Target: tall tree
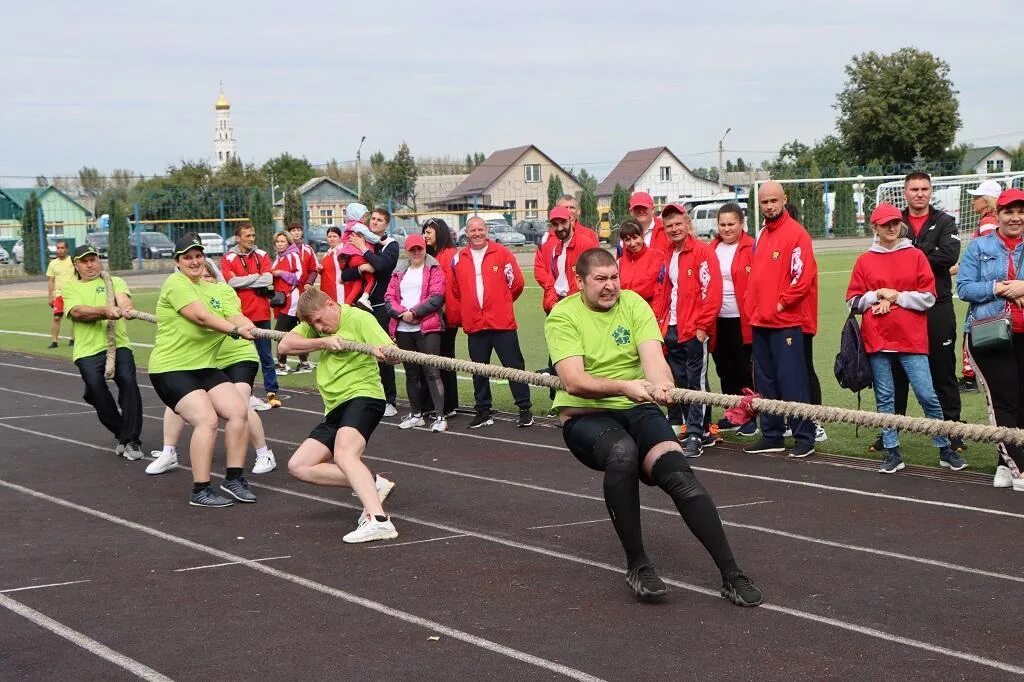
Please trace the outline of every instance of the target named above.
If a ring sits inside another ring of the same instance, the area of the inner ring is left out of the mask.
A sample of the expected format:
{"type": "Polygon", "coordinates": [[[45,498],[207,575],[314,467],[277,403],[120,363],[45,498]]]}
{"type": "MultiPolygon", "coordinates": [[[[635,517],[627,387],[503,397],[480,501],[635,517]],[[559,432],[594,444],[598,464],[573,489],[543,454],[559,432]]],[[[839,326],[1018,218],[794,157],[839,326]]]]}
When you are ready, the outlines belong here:
{"type": "Polygon", "coordinates": [[[37,175],[36,178],[36,187],[42,188],[49,187],[51,183],[47,176],[43,175],[37,175]]]}
{"type": "Polygon", "coordinates": [[[596,177],[588,172],[586,169],[581,169],[576,176],[576,179],[583,188],[589,187],[592,191],[596,192],[596,189],[599,183],[596,177]]]}
{"type": "Polygon", "coordinates": [[[854,56],[846,68],[847,81],[834,106],[838,111],[837,126],[844,145],[853,152],[859,165],[875,159],[892,162],[907,162],[919,154],[928,159],[936,159],[952,144],[961,124],[957,94],[950,76],[949,64],[928,52],[907,47],[890,54],[880,54],[873,51],[854,56]]]}
{"type": "Polygon", "coordinates": [[[594,190],[589,183],[583,186],[583,190],[580,199],[580,221],[585,225],[596,229],[599,219],[596,195],[594,190]]]}
{"type": "Polygon", "coordinates": [[[134,255],[130,253],[129,238],[129,227],[124,204],[119,200],[113,197],[107,210],[110,220],[108,238],[108,266],[110,270],[129,270],[132,266],[132,259],[134,255]]]}
{"type": "Polygon", "coordinates": [[[283,219],[285,227],[294,223],[302,224],[302,201],[297,191],[292,190],[285,194],[284,203],[284,212],[283,219]]]}
{"type": "Polygon", "coordinates": [[[273,246],[274,222],[271,203],[265,191],[254,187],[250,192],[248,213],[250,222],[254,227],[256,234],[256,245],[270,253],[274,253],[273,246]]]}
{"type": "Polygon", "coordinates": [[[382,187],[384,198],[408,203],[411,199],[415,209],[415,202],[414,198],[417,175],[415,160],[411,154],[408,146],[404,141],[399,147],[392,159],[384,165],[382,187]]]}
{"type": "Polygon", "coordinates": [[[102,177],[100,171],[93,167],[83,166],[78,172],[79,189],[85,195],[93,197],[97,197],[106,189],[107,185],[106,179],[102,177]]]}
{"type": "Polygon", "coordinates": [[[282,191],[285,192],[297,189],[301,185],[316,175],[316,171],[305,157],[296,157],[286,152],[266,161],[261,169],[268,182],[272,177],[274,185],[280,185],[282,191]]]}
{"type": "Polygon", "coordinates": [[[547,189],[548,207],[548,211],[554,208],[559,197],[563,195],[564,191],[560,177],[557,173],[552,173],[549,178],[547,189]]]}
{"type": "MultiPolygon", "coordinates": [[[[800,218],[802,223],[810,234],[815,237],[825,236],[825,215],[824,188],[822,184],[816,182],[805,184],[800,218]]],[[[811,177],[816,178],[821,177],[820,169],[815,162],[810,169],[811,177]]]]}
{"type": "Polygon", "coordinates": [[[43,274],[40,265],[40,239],[45,230],[39,219],[39,211],[40,203],[36,193],[32,191],[24,205],[21,226],[21,234],[23,249],[23,267],[26,274],[35,275],[43,274]]]}
{"type": "Polygon", "coordinates": [[[625,188],[616,183],[610,202],[610,213],[609,218],[610,222],[613,226],[617,226],[629,217],[629,194],[625,188]]]}
{"type": "MultiPolygon", "coordinates": [[[[857,229],[856,214],[856,209],[853,192],[852,182],[847,181],[838,183],[835,187],[835,194],[832,224],[834,232],[837,236],[847,236],[856,234],[857,229]]],[[[839,172],[840,177],[849,177],[850,169],[844,165],[840,167],[839,172]]]]}

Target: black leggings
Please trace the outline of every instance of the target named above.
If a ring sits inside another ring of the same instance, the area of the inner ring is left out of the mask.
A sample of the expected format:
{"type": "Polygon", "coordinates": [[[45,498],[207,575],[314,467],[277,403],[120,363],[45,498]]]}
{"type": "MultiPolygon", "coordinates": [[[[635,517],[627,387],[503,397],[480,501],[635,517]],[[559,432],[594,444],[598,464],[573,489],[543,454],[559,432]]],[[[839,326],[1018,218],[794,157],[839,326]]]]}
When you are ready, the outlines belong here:
{"type": "MultiPolygon", "coordinates": [[[[287,314],[281,313],[276,315],[275,331],[288,332],[295,328],[299,322],[298,318],[287,314]]],[[[285,364],[288,356],[278,353],[278,361],[281,365],[285,364]]],[[[308,361],[308,354],[302,354],[298,356],[301,363],[308,361]]]]}
{"type": "MultiPolygon", "coordinates": [[[[1024,427],[1024,334],[1014,333],[1012,347],[994,351],[976,351],[968,340],[970,360],[987,403],[989,420],[992,425],[1019,428],[1024,427]]],[[[997,463],[1018,468],[1024,467],[1024,448],[1017,445],[999,443],[997,447],[998,454],[997,463]]]]}

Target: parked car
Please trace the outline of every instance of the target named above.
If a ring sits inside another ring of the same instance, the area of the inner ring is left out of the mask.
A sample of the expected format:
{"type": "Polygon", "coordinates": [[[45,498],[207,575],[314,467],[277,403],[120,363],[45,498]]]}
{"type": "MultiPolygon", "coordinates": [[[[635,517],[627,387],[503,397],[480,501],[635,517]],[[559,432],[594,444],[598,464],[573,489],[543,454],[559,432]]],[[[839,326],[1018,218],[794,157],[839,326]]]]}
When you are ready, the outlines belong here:
{"type": "Polygon", "coordinates": [[[396,225],[388,229],[388,236],[394,239],[397,241],[402,252],[404,255],[405,241],[408,235],[413,234],[420,234],[419,230],[415,228],[409,228],[397,225],[396,225]]]}
{"type": "Polygon", "coordinates": [[[542,220],[523,220],[516,224],[515,231],[521,233],[525,236],[526,242],[540,245],[544,236],[549,230],[547,222],[542,220]]]}
{"type": "MultiPolygon", "coordinates": [[[[48,258],[52,259],[56,258],[56,243],[64,239],[64,235],[47,235],[47,242],[48,258]]],[[[15,264],[19,264],[23,262],[24,258],[24,247],[23,240],[19,239],[12,248],[11,255],[15,264]]]]}
{"type": "MultiPolygon", "coordinates": [[[[486,220],[489,232],[489,239],[499,244],[510,246],[515,246],[524,245],[527,240],[524,234],[513,229],[508,222],[499,218],[486,220]]],[[[465,228],[459,229],[458,246],[462,247],[468,245],[468,239],[465,233],[465,228]]]]}
{"type": "MultiPolygon", "coordinates": [[[[705,239],[710,239],[716,235],[718,231],[718,223],[717,216],[719,208],[725,204],[722,203],[714,203],[698,205],[689,210],[693,227],[693,232],[698,238],[705,239]]],[[[745,217],[745,207],[741,206],[744,210],[744,219],[745,217]]]]}
{"type": "Polygon", "coordinates": [[[225,252],[225,245],[224,241],[219,234],[210,232],[200,232],[198,235],[203,244],[205,253],[211,256],[222,256],[225,252]]]}
{"type": "MultiPolygon", "coordinates": [[[[174,254],[174,244],[164,233],[153,231],[142,232],[141,249],[143,259],[150,259],[173,258],[174,254]]],[[[139,233],[133,233],[130,237],[129,244],[131,256],[134,258],[138,252],[139,248],[139,233]]]]}
{"type": "Polygon", "coordinates": [[[104,259],[108,258],[109,240],[109,232],[104,232],[102,231],[89,233],[86,237],[86,242],[94,247],[97,251],[99,258],[104,259]]]}
{"type": "Polygon", "coordinates": [[[308,227],[305,232],[304,236],[306,243],[312,247],[315,252],[322,253],[328,251],[328,244],[326,238],[326,227],[308,227]]]}
{"type": "Polygon", "coordinates": [[[0,246],[0,264],[9,264],[10,260],[10,255],[6,249],[2,246],[0,246]]]}

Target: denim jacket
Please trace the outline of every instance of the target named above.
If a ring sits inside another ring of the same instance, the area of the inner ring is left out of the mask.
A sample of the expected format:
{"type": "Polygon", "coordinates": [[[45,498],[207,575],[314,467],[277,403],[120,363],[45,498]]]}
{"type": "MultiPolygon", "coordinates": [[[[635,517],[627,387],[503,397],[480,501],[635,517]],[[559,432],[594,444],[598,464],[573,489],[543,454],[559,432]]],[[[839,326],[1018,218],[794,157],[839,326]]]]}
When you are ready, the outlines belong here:
{"type": "MultiPolygon", "coordinates": [[[[1009,268],[1007,248],[997,232],[994,231],[986,235],[973,239],[968,245],[963,255],[957,275],[957,293],[959,298],[969,304],[965,328],[972,320],[992,317],[1002,314],[1006,307],[1007,299],[994,295],[995,284],[1006,279],[1009,268]]],[[[1020,243],[1013,252],[1014,265],[1020,262],[1023,248],[1020,243]]],[[[1023,279],[1019,270],[1015,274],[1017,279],[1023,279]]]]}

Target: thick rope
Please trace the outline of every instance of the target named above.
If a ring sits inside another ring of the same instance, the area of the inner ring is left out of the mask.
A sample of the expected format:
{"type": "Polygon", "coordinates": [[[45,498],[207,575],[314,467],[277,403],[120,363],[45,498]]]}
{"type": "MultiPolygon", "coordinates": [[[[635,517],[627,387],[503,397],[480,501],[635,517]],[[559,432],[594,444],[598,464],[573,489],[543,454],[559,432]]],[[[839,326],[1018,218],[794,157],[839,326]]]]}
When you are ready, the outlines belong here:
{"type": "MultiPolygon", "coordinates": [[[[116,320],[108,319],[106,326],[106,351],[104,377],[107,381],[114,378],[115,371],[116,351],[116,320]]],[[[112,307],[116,305],[116,300],[114,288],[109,272],[103,270],[100,274],[105,286],[106,294],[106,302],[108,307],[112,307]]]]}
{"type": "MultiPolygon", "coordinates": [[[[964,423],[856,410],[761,398],[754,398],[749,405],[756,412],[807,419],[817,422],[844,423],[873,428],[888,428],[934,436],[943,436],[981,442],[1024,444],[1024,429],[964,423]]],[[[561,389],[562,385],[557,376],[433,355],[404,350],[392,345],[383,347],[384,356],[393,360],[549,388],[561,389]]],[[[676,403],[697,403],[725,408],[738,407],[744,396],[722,394],[678,388],[670,392],[670,401],[676,403]]],[[[377,346],[340,339],[342,351],[350,351],[373,355],[377,346]]],[[[254,328],[252,332],[255,338],[265,338],[278,341],[285,336],[284,332],[254,328]]],[[[156,323],[154,315],[138,311],[127,311],[126,317],[156,323]]]]}

